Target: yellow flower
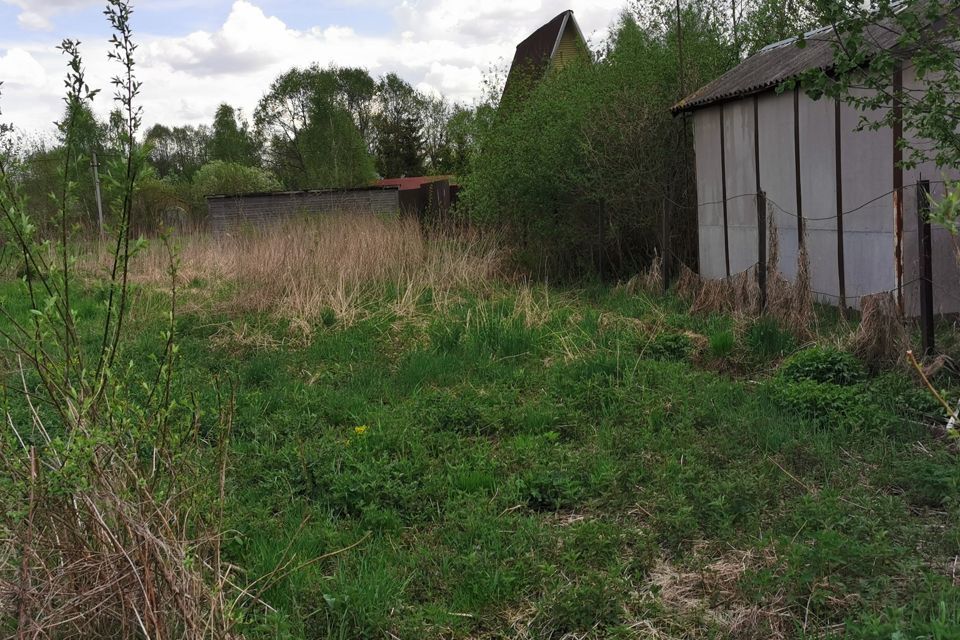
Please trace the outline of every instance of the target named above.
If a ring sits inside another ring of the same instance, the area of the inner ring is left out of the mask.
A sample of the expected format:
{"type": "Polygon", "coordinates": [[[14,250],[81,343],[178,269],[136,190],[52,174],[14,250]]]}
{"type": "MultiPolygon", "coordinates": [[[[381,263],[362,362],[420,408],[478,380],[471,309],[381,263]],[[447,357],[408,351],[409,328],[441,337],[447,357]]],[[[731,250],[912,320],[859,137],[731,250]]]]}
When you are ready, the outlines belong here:
{"type": "Polygon", "coordinates": [[[368,427],[366,425],[362,425],[354,428],[354,432],[358,435],[362,435],[367,431],[368,427]]]}

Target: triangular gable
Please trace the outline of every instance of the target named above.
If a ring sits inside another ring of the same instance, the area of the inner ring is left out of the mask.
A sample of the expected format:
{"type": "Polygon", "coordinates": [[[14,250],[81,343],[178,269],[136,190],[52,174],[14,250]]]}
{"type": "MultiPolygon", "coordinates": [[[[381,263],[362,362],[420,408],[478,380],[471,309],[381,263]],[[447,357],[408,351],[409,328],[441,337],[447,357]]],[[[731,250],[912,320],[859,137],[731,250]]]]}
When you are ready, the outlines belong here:
{"type": "Polygon", "coordinates": [[[516,87],[537,82],[546,74],[551,62],[559,53],[566,32],[572,29],[575,37],[582,46],[586,49],[586,41],[571,9],[559,14],[538,29],[517,45],[515,55],[504,87],[503,98],[511,92],[517,91],[516,87]]]}

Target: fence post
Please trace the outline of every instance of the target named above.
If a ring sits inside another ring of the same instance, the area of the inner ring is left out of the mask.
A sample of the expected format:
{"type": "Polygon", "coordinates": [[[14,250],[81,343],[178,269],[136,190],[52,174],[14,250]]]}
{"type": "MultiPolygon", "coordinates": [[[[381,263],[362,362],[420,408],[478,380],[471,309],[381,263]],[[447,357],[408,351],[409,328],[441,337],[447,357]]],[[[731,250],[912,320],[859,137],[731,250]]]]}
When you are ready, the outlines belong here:
{"type": "Polygon", "coordinates": [[[670,283],[670,219],[673,209],[673,204],[669,199],[664,202],[662,209],[661,242],[661,262],[662,290],[664,294],[668,291],[670,283]]]}
{"type": "Polygon", "coordinates": [[[760,292],[760,309],[761,313],[765,312],[767,304],[767,235],[766,212],[767,208],[765,192],[761,190],[757,195],[757,218],[758,240],[758,253],[757,274],[758,284],[760,292]]]}
{"type": "Polygon", "coordinates": [[[929,217],[929,201],[930,184],[928,180],[920,180],[917,184],[917,199],[919,254],[920,316],[923,352],[925,356],[933,355],[935,349],[932,277],[932,232],[929,217]]]}

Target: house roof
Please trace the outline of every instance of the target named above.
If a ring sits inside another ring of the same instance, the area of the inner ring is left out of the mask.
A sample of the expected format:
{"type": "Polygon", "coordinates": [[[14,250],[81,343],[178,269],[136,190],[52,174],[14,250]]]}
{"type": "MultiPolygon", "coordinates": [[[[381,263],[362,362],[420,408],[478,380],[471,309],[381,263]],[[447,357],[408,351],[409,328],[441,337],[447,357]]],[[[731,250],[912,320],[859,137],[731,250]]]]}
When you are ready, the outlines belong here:
{"type": "MultiPolygon", "coordinates": [[[[804,46],[798,46],[799,38],[792,38],[769,45],[748,58],[737,66],[691,94],[672,107],[671,111],[675,114],[692,111],[717,103],[770,90],[784,82],[798,77],[805,72],[813,70],[829,70],[834,66],[836,33],[832,25],[809,32],[803,36],[804,46]]],[[[902,32],[891,19],[866,27],[864,39],[877,49],[887,49],[896,46],[902,32]]]]}
{"type": "Polygon", "coordinates": [[[418,189],[424,184],[445,180],[451,180],[452,176],[430,176],[410,177],[383,179],[377,180],[375,185],[379,187],[395,187],[402,191],[414,189],[418,189]]]}
{"type": "Polygon", "coordinates": [[[506,95],[512,79],[516,83],[516,74],[523,72],[533,78],[542,77],[556,53],[562,38],[568,26],[572,24],[582,42],[587,42],[571,10],[565,10],[540,27],[529,36],[517,45],[515,53],[504,88],[504,95],[506,95]]]}

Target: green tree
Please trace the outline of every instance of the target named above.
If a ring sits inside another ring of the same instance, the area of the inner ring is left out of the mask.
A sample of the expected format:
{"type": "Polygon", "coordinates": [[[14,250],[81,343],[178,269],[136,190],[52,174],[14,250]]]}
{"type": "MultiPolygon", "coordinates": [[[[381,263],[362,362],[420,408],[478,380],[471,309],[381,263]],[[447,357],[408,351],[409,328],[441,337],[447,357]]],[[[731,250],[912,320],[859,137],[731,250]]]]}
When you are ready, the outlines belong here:
{"type": "Polygon", "coordinates": [[[467,175],[471,170],[472,165],[480,151],[480,143],[493,124],[497,108],[485,101],[472,107],[455,105],[446,123],[446,138],[449,151],[448,166],[443,172],[461,176],[467,175]]]}
{"type": "Polygon", "coordinates": [[[377,110],[373,119],[376,163],[377,171],[384,177],[420,176],[425,172],[424,140],[423,133],[425,100],[409,83],[392,73],[382,77],[377,86],[377,110]]]}
{"type": "Polygon", "coordinates": [[[181,126],[170,128],[161,124],[156,124],[147,131],[144,140],[149,150],[148,160],[160,178],[169,178],[189,181],[200,167],[207,163],[211,137],[210,130],[206,127],[181,126]]]}
{"type": "Polygon", "coordinates": [[[373,165],[364,141],[351,114],[343,105],[344,100],[335,70],[322,69],[315,65],[306,69],[292,69],[276,79],[258,105],[254,116],[257,129],[267,144],[267,158],[272,169],[287,188],[349,187],[368,183],[374,176],[373,165]]]}
{"type": "Polygon", "coordinates": [[[442,96],[425,96],[423,100],[423,129],[422,134],[425,164],[427,172],[434,175],[454,173],[454,152],[451,134],[455,132],[455,128],[451,129],[450,122],[459,107],[453,106],[442,96]]]}
{"type": "Polygon", "coordinates": [[[229,105],[224,103],[219,106],[215,115],[210,138],[209,155],[210,160],[227,162],[251,166],[258,166],[260,160],[256,142],[249,129],[249,125],[242,117],[238,117],[237,111],[229,105]]]}
{"type": "Polygon", "coordinates": [[[236,195],[241,194],[273,191],[281,189],[280,183],[274,175],[263,169],[240,164],[216,160],[205,165],[197,171],[193,179],[193,184],[196,195],[201,198],[212,195],[236,195]]]}
{"type": "Polygon", "coordinates": [[[372,127],[373,107],[376,94],[376,83],[367,70],[360,68],[333,68],[333,72],[336,78],[337,86],[336,102],[350,114],[360,134],[368,148],[372,148],[372,127]]]}

